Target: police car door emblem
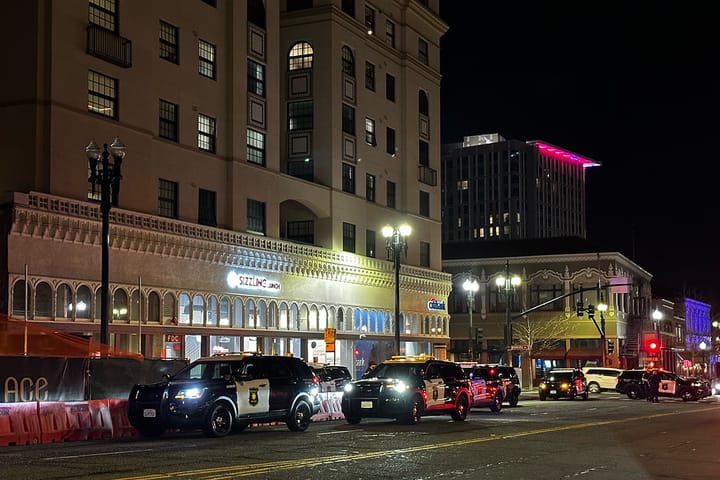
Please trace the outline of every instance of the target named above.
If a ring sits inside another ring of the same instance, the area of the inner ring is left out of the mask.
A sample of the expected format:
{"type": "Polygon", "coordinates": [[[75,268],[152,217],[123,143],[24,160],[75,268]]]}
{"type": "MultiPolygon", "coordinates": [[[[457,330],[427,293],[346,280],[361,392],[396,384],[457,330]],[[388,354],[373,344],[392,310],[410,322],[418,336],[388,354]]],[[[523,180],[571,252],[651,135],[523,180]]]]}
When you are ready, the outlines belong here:
{"type": "Polygon", "coordinates": [[[258,404],[259,401],[258,388],[256,387],[249,389],[249,403],[254,406],[258,404]]]}
{"type": "Polygon", "coordinates": [[[437,400],[438,398],[438,389],[437,385],[434,385],[433,387],[433,391],[432,396],[433,400],[437,400]]]}

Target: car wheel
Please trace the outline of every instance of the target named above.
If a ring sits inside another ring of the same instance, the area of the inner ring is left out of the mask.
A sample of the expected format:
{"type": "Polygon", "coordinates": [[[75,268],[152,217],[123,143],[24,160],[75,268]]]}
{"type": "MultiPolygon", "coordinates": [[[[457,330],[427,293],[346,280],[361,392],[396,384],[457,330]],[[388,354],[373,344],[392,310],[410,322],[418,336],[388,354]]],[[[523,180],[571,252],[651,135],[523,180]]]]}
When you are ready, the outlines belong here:
{"type": "Polygon", "coordinates": [[[136,427],[140,434],[145,437],[157,437],[161,436],[164,432],[165,428],[160,425],[153,425],[149,426],[145,425],[144,426],[136,427]]]}
{"type": "Polygon", "coordinates": [[[346,421],[348,424],[355,425],[360,423],[361,421],[361,417],[346,417],[346,421]]]}
{"type": "Polygon", "coordinates": [[[626,394],[629,399],[639,399],[640,397],[640,393],[638,388],[636,387],[626,387],[625,392],[626,390],[626,394]]]}
{"type": "Polygon", "coordinates": [[[693,401],[697,400],[697,397],[694,392],[690,389],[686,388],[681,391],[679,397],[684,401],[693,401]]]}
{"type": "Polygon", "coordinates": [[[222,403],[216,403],[211,409],[205,421],[205,424],[203,428],[205,434],[210,437],[222,437],[231,432],[233,421],[233,414],[226,404],[222,403]]]}
{"type": "Polygon", "coordinates": [[[452,413],[452,418],[456,421],[463,421],[466,419],[468,411],[468,397],[464,395],[461,395],[456,402],[455,408],[452,413]]]}
{"type": "Polygon", "coordinates": [[[410,403],[408,410],[402,421],[407,424],[411,425],[415,425],[419,423],[422,415],[423,406],[422,401],[418,396],[415,396],[410,403]]]}
{"type": "Polygon", "coordinates": [[[518,405],[519,401],[519,392],[516,390],[514,388],[510,395],[509,401],[509,405],[512,407],[516,407],[518,405]]]}
{"type": "Polygon", "coordinates": [[[588,400],[589,396],[588,391],[585,391],[581,396],[582,400],[588,400]]]}
{"type": "Polygon", "coordinates": [[[599,384],[595,383],[596,382],[591,382],[588,386],[588,391],[595,394],[598,393],[602,392],[601,391],[599,384]]]}
{"type": "Polygon", "coordinates": [[[546,395],[540,394],[539,396],[539,400],[541,401],[545,401],[546,399],[546,395]]]}
{"type": "Polygon", "coordinates": [[[502,408],[503,400],[501,392],[496,392],[493,402],[490,406],[490,410],[493,412],[500,412],[502,408]]]}
{"type": "Polygon", "coordinates": [[[310,406],[304,401],[299,401],[291,413],[287,421],[287,425],[289,430],[298,432],[306,430],[310,424],[312,416],[310,406]]]}

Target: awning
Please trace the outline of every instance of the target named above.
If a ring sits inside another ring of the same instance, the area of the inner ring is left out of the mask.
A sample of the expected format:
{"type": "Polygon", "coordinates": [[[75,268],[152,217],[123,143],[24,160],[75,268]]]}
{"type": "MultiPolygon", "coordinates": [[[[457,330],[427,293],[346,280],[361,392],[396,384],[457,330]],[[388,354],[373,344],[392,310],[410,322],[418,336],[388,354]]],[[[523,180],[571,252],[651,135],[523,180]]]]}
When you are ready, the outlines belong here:
{"type": "Polygon", "coordinates": [[[571,348],[567,353],[567,359],[598,359],[602,358],[602,353],[600,348],[571,348]]]}
{"type": "Polygon", "coordinates": [[[561,349],[538,349],[532,351],[532,357],[535,358],[551,360],[561,360],[565,359],[566,352],[565,349],[559,348],[561,349]]]}

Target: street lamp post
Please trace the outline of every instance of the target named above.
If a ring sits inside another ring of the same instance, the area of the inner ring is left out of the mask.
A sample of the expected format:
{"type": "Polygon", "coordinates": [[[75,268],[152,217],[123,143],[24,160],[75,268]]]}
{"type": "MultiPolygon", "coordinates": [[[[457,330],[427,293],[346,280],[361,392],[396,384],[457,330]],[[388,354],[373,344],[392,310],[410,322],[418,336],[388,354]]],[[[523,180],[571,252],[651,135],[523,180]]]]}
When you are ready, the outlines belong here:
{"type": "Polygon", "coordinates": [[[105,345],[109,345],[109,322],[108,317],[109,295],[109,213],[112,205],[117,206],[120,187],[121,171],[122,162],[125,155],[125,145],[116,137],[108,149],[108,145],[104,144],[102,152],[97,144],[92,140],[85,149],[89,164],[90,174],[88,180],[92,185],[92,192],[94,196],[96,187],[100,188],[101,200],[100,206],[102,217],[102,224],[101,301],[101,311],[100,342],[105,345]],[[113,163],[109,162],[112,155],[113,163]]]}
{"type": "Polygon", "coordinates": [[[663,344],[663,340],[660,334],[660,323],[663,318],[663,313],[657,308],[655,308],[651,315],[652,315],[653,325],[653,329],[655,333],[658,343],[659,341],[658,348],[660,366],[664,368],[666,367],[663,356],[664,354],[662,348],[663,344]]]}
{"type": "Polygon", "coordinates": [[[398,227],[386,226],[382,228],[382,233],[386,240],[386,248],[389,256],[392,254],[395,278],[394,287],[395,299],[394,303],[395,309],[395,345],[396,355],[400,355],[400,331],[401,327],[400,322],[400,255],[401,249],[407,256],[407,248],[408,244],[407,239],[411,232],[411,228],[407,225],[402,225],[398,227]]]}
{"type": "Polygon", "coordinates": [[[506,261],[505,274],[496,278],[496,285],[504,290],[506,301],[506,318],[504,332],[506,351],[505,358],[508,365],[512,365],[512,353],[511,355],[513,337],[512,330],[512,324],[510,307],[511,293],[521,284],[521,280],[519,276],[510,274],[509,261],[506,261]]]}
{"type": "Polygon", "coordinates": [[[608,310],[608,305],[600,300],[597,306],[597,308],[600,313],[600,326],[602,358],[602,366],[607,366],[607,343],[606,336],[605,323],[604,312],[608,310]]]}
{"type": "Polygon", "coordinates": [[[467,301],[469,324],[469,337],[468,335],[469,346],[468,350],[469,354],[469,360],[474,362],[474,350],[475,338],[473,334],[473,312],[475,301],[475,293],[478,291],[479,287],[478,281],[474,279],[471,281],[469,277],[463,284],[463,288],[467,295],[467,301]]]}

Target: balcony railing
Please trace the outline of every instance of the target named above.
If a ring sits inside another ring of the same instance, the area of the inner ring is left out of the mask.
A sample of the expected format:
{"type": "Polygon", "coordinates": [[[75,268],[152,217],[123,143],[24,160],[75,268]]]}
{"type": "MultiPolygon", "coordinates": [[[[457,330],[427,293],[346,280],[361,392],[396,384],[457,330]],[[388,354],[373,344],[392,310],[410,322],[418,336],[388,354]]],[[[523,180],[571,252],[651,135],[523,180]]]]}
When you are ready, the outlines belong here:
{"type": "Polygon", "coordinates": [[[418,180],[421,182],[431,186],[437,186],[437,171],[429,167],[423,165],[419,165],[419,176],[418,180]]]}
{"type": "Polygon", "coordinates": [[[116,33],[94,24],[89,24],[87,30],[87,53],[122,67],[127,68],[132,67],[132,42],[128,39],[122,37],[116,33]]]}

